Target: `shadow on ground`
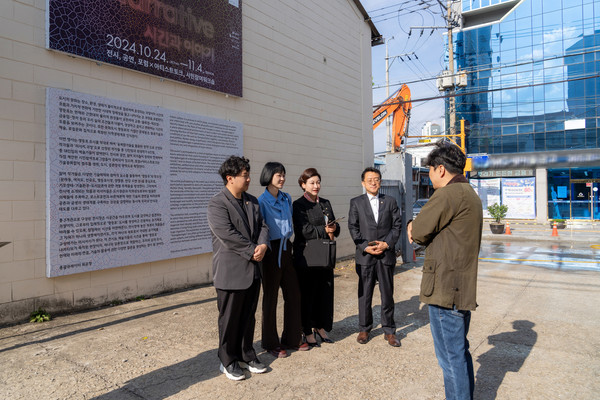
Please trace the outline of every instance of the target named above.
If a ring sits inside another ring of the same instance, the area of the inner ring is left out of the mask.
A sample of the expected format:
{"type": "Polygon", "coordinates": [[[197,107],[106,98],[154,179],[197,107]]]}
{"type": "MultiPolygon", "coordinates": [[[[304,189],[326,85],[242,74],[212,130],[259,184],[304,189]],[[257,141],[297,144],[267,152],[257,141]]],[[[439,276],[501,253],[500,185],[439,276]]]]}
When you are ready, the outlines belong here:
{"type": "Polygon", "coordinates": [[[217,354],[217,349],[212,349],[187,360],[153,371],[130,380],[122,387],[102,395],[92,398],[95,400],[164,399],[176,394],[199,382],[211,379],[221,374],[219,370],[220,363],[217,354]]]}
{"type": "Polygon", "coordinates": [[[480,365],[477,372],[474,397],[483,400],[489,400],[496,399],[499,388],[508,372],[518,372],[526,360],[537,340],[537,333],[532,329],[535,325],[533,322],[525,320],[518,320],[513,322],[514,331],[488,336],[488,343],[493,346],[490,350],[480,355],[477,359],[480,365]]]}
{"type": "MultiPolygon", "coordinates": [[[[0,353],[17,349],[22,347],[46,343],[80,334],[105,328],[111,326],[118,325],[123,323],[145,318],[153,315],[172,311],[181,308],[216,301],[216,297],[190,302],[177,304],[155,309],[149,311],[131,315],[126,317],[73,330],[53,336],[46,337],[41,339],[28,341],[4,348],[0,348],[0,353]]],[[[81,321],[71,324],[60,326],[62,328],[67,327],[70,325],[77,327],[83,323],[90,322],[97,322],[94,320],[90,320],[86,321],[81,321]]],[[[57,328],[54,326],[49,326],[51,327],[37,331],[40,332],[44,330],[51,331],[57,328]]],[[[25,334],[2,338],[4,339],[27,335],[31,333],[25,333],[25,334]]],[[[133,310],[132,313],[138,312],[140,310],[133,310]]],[[[106,319],[106,317],[101,318],[106,319]]]]}
{"type": "MultiPolygon", "coordinates": [[[[412,332],[430,323],[427,310],[425,306],[421,306],[418,296],[413,296],[408,300],[402,301],[395,304],[394,318],[397,326],[397,336],[400,341],[405,338],[412,332]]],[[[349,336],[357,335],[359,331],[358,322],[358,315],[356,314],[347,317],[335,323],[334,324],[333,330],[329,336],[336,341],[340,341],[349,336]]],[[[373,307],[373,326],[380,326],[381,307],[377,305],[373,307]]],[[[372,330],[370,334],[370,339],[383,335],[383,329],[379,327],[372,330]]],[[[376,290],[374,297],[378,293],[376,290]]]]}

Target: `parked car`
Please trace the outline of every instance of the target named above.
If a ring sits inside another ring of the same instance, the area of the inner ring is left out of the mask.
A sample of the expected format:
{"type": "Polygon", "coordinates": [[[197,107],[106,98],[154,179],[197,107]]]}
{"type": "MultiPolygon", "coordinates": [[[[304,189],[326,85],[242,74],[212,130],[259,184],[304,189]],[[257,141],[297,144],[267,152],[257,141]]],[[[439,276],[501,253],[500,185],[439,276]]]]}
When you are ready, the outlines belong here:
{"type": "Polygon", "coordinates": [[[418,199],[413,205],[413,219],[416,217],[421,210],[422,206],[424,206],[428,200],[429,199],[418,199]]]}

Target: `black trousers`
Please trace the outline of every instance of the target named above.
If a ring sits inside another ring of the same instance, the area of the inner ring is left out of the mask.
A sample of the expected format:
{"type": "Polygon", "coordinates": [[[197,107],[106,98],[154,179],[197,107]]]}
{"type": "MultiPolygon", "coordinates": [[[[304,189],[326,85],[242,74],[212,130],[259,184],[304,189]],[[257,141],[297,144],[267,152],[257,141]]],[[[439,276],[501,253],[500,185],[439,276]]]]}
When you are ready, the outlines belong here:
{"type": "Polygon", "coordinates": [[[312,328],[323,329],[326,331],[331,331],[333,323],[334,293],[334,279],[333,268],[325,267],[299,267],[297,270],[299,275],[301,295],[301,312],[302,330],[305,335],[310,335],[312,332],[312,328]]]}
{"type": "Polygon", "coordinates": [[[267,252],[262,262],[263,270],[263,295],[262,310],[263,314],[262,329],[262,348],[267,349],[274,349],[280,346],[290,348],[299,346],[302,335],[300,314],[301,306],[301,298],[297,274],[292,264],[292,244],[288,241],[286,250],[282,250],[281,261],[281,268],[278,262],[280,240],[272,240],[271,245],[271,251],[267,252]],[[283,331],[280,340],[277,330],[277,311],[278,295],[281,286],[284,303],[283,331]]]}
{"type": "Polygon", "coordinates": [[[360,331],[370,331],[373,327],[372,299],[375,285],[378,280],[381,297],[381,324],[385,334],[394,334],[396,328],[394,318],[394,308],[395,306],[393,297],[394,285],[393,279],[394,265],[385,265],[379,260],[373,265],[356,265],[356,272],[359,276],[358,293],[359,323],[360,331]]]}
{"type": "Polygon", "coordinates": [[[256,359],[256,354],[253,346],[255,323],[255,314],[257,307],[260,289],[260,279],[254,279],[253,283],[248,289],[240,290],[232,290],[216,289],[217,295],[219,341],[218,356],[224,366],[227,366],[234,361],[241,361],[248,362],[256,359]]]}

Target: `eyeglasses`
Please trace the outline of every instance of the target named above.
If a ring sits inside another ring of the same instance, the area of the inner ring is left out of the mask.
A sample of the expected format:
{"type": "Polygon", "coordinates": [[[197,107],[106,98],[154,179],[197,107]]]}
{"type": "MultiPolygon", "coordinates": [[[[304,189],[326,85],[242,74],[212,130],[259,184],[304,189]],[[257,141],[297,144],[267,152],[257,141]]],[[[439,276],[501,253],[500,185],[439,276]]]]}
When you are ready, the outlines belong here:
{"type": "Polygon", "coordinates": [[[377,183],[381,182],[381,179],[379,178],[375,178],[371,179],[366,179],[365,182],[370,183],[377,183]]]}

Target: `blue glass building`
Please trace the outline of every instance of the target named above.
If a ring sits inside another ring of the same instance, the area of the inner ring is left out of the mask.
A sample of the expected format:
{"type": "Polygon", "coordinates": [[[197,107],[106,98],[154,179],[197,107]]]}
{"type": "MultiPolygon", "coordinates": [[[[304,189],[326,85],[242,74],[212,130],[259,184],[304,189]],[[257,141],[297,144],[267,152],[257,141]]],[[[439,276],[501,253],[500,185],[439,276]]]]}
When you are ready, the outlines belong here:
{"type": "MultiPolygon", "coordinates": [[[[471,29],[467,27],[454,35],[456,69],[468,72],[468,85],[457,90],[456,105],[456,120],[465,119],[469,127],[466,145],[468,154],[511,154],[582,151],[600,151],[600,1],[584,0],[463,0],[461,6],[464,21],[476,19],[484,22],[471,29]],[[496,14],[504,6],[504,16],[492,22],[482,16],[496,14]]],[[[551,218],[599,220],[600,216],[600,165],[584,165],[577,168],[543,169],[532,170],[531,175],[536,179],[536,217],[539,221],[551,218]]]]}

